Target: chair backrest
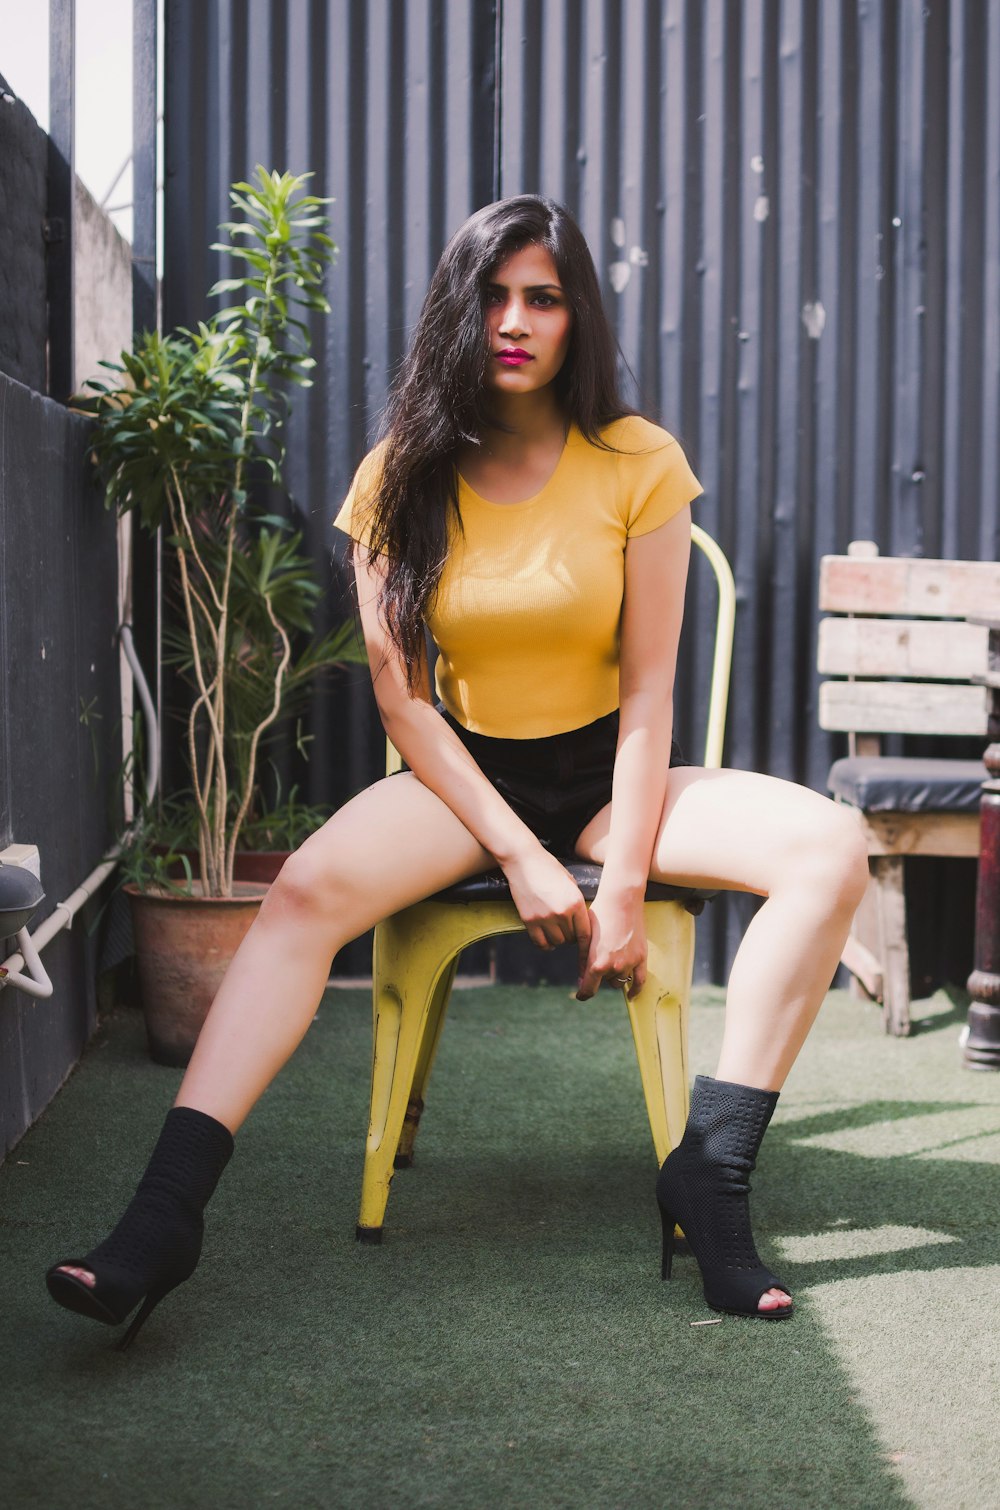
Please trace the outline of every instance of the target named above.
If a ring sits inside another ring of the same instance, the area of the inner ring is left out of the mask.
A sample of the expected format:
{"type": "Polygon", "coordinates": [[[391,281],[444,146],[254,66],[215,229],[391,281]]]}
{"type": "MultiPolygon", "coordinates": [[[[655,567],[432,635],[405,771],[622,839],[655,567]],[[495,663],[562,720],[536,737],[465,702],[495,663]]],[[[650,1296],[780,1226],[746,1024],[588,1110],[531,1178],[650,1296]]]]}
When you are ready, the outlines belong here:
{"type": "Polygon", "coordinates": [[[852,754],[877,754],[880,734],[981,735],[987,731],[988,693],[984,686],[972,685],[970,679],[987,669],[987,629],[964,621],[969,617],[995,615],[1000,604],[1000,565],[989,562],[880,557],[873,541],[851,543],[846,556],[823,556],[820,567],[819,610],[843,616],[820,620],[817,668],[821,674],[846,678],[820,685],[819,724],[826,730],[848,731],[852,754]]]}
{"type": "Polygon", "coordinates": [[[729,562],[721,548],[699,525],[691,524],[692,543],[701,550],[713,569],[717,590],[717,612],[707,726],[703,764],[706,769],[719,769],[722,764],[726,717],[730,684],[735,625],[735,582],[729,562]]]}
{"type": "MultiPolygon", "coordinates": [[[[732,571],[726,556],[716,542],[699,525],[691,524],[691,541],[706,557],[715,575],[717,590],[717,609],[707,727],[703,764],[707,768],[717,769],[721,767],[730,681],[735,624],[735,585],[732,571]]],[[[386,774],[390,775],[401,768],[401,758],[388,739],[386,745],[386,774]]]]}

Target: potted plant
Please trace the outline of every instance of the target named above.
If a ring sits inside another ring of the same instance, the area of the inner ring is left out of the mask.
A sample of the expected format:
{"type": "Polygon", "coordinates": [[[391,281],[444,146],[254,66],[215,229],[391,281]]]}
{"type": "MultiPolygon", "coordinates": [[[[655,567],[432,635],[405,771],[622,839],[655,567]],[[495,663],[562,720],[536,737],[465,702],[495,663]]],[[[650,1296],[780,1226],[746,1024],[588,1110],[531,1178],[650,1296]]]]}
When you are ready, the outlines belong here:
{"type": "Polygon", "coordinates": [[[339,645],[340,659],[357,658],[353,626],[293,654],[293,637],[308,627],[308,611],[319,592],[290,528],[251,499],[251,475],[265,485],[280,485],[284,450],[281,435],[290,385],[310,386],[306,310],[329,312],[322,280],[337,248],[323,230],[325,201],[303,191],[308,175],[277,174],[257,167],[255,183],[236,183],[229,194],[238,217],[219,228],[230,239],[214,245],[241,266],[239,273],[216,284],[210,295],[228,295],[228,305],[194,330],[145,335],[135,351],[103,364],[117,380],[87,384],[95,393],[84,406],[95,417],[91,453],[104,481],[106,506],[134,514],[150,532],[164,527],[180,617],[166,642],[190,696],[181,712],[190,787],[187,796],[144,816],[125,862],[151,1051],[161,1061],[184,1064],[234,950],[250,925],[267,887],[234,879],[236,850],[253,802],[261,744],[289,702],[339,645]],[[196,835],[197,863],[181,885],[170,874],[185,828],[196,835]],[[155,845],[165,839],[170,855],[155,855],[155,845]]]}
{"type": "Polygon", "coordinates": [[[298,785],[293,785],[285,801],[277,800],[269,809],[253,812],[242,827],[234,868],[239,878],[270,883],[274,880],[283,863],[296,848],[331,816],[331,809],[317,805],[310,805],[298,800],[298,785]]]}
{"type": "MultiPolygon", "coordinates": [[[[279,798],[266,810],[258,788],[249,813],[242,826],[234,861],[234,881],[272,882],[291,853],[332,815],[331,807],[306,804],[298,799],[298,786],[294,784],[286,800],[280,800],[280,777],[275,776],[279,798]]],[[[189,891],[194,867],[199,863],[195,809],[189,798],[174,799],[165,812],[154,810],[144,821],[144,836],[129,847],[129,865],[139,873],[121,876],[131,882],[166,877],[172,881],[183,881],[189,891]]]]}

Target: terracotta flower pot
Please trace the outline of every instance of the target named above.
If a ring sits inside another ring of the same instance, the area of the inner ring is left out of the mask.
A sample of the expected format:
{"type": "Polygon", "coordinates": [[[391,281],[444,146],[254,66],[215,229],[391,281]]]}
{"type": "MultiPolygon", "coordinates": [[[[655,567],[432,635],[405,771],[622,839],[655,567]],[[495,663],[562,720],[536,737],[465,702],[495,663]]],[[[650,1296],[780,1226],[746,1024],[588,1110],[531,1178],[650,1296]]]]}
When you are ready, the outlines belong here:
{"type": "Polygon", "coordinates": [[[154,1062],[175,1066],[187,1065],[202,1025],[231,960],[255,918],[268,888],[264,883],[234,882],[235,895],[231,898],[160,895],[143,892],[130,883],[123,888],[129,897],[149,1048],[154,1062]]]}
{"type": "Polygon", "coordinates": [[[291,851],[265,850],[260,851],[236,850],[234,857],[234,879],[270,883],[275,880],[285,861],[289,858],[291,851]]]}
{"type": "MultiPolygon", "coordinates": [[[[234,880],[245,881],[273,882],[281,868],[292,852],[288,850],[237,850],[234,856],[234,880]]],[[[199,865],[199,855],[197,850],[182,850],[177,853],[188,858],[193,873],[197,876],[199,865]]],[[[183,863],[179,859],[170,866],[168,873],[171,878],[182,880],[185,875],[183,863]]],[[[155,854],[165,855],[168,851],[165,845],[155,845],[151,851],[155,854]]]]}

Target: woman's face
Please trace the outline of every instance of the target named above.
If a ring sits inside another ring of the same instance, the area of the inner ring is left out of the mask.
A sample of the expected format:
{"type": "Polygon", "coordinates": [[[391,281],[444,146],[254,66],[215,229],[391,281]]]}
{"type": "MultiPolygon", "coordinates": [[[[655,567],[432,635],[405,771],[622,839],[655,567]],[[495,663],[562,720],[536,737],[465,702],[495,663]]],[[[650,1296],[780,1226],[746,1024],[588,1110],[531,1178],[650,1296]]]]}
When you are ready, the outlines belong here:
{"type": "Polygon", "coordinates": [[[486,385],[494,391],[512,394],[533,393],[552,381],[562,367],[568,349],[572,326],[571,312],[551,254],[534,243],[509,256],[492,272],[485,294],[486,320],[491,352],[486,385]]]}

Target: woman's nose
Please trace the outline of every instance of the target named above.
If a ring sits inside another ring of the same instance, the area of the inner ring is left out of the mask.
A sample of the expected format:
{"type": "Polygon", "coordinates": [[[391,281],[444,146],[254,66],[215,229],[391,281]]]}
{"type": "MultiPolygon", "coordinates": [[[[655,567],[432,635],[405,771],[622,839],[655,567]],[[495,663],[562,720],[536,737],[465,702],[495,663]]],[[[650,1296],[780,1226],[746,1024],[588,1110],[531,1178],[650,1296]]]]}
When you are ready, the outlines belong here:
{"type": "Polygon", "coordinates": [[[527,315],[524,306],[517,301],[511,301],[505,308],[499,329],[500,334],[511,337],[528,334],[528,329],[527,315]]]}

